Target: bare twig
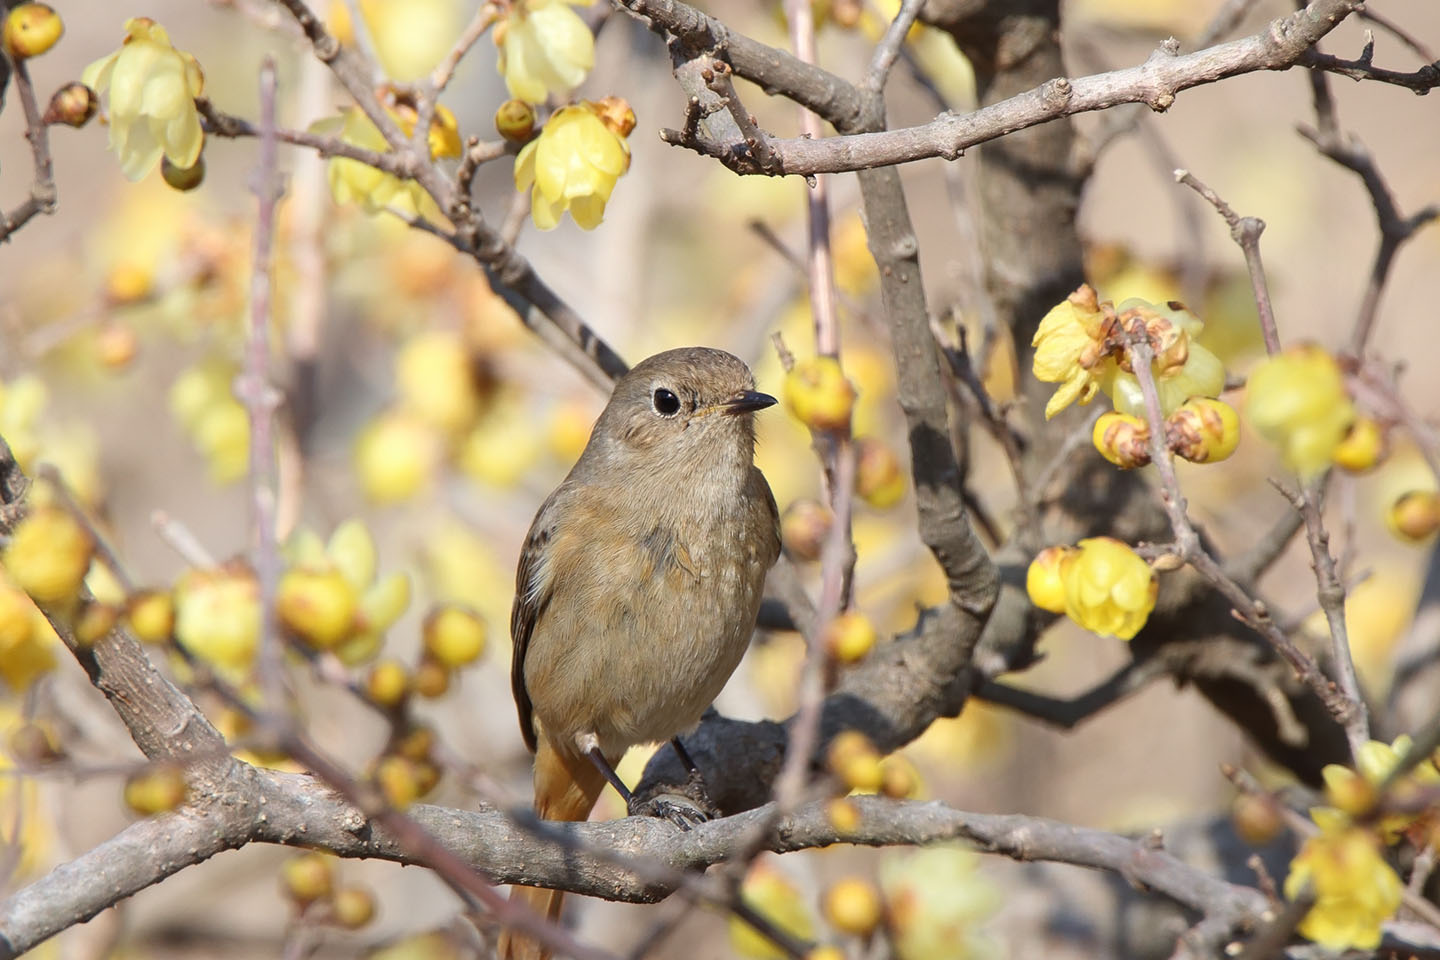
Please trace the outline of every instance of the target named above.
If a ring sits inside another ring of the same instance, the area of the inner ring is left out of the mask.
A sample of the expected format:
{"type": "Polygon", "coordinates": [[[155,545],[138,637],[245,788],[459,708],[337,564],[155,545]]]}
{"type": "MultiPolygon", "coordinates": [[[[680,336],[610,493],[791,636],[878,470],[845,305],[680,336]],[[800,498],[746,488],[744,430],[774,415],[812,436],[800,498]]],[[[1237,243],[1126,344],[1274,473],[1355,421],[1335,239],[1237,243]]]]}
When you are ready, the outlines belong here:
{"type": "Polygon", "coordinates": [[[283,189],[277,165],[277,140],[275,135],[277,82],[274,60],[267,56],[260,69],[260,126],[259,157],[251,188],[258,200],[251,282],[251,309],[243,372],[237,383],[237,394],[247,410],[250,428],[249,443],[251,511],[251,552],[260,594],[261,630],[258,660],[259,673],[271,710],[282,710],[285,696],[283,653],[276,629],[274,603],[280,574],[275,525],[276,512],[274,414],[280,398],[269,379],[272,288],[271,275],[276,208],[283,189]]]}
{"type": "Polygon", "coordinates": [[[433,96],[437,96],[445,90],[453,76],[455,69],[469,50],[490,28],[499,18],[500,12],[496,3],[486,1],[478,9],[451,49],[432,72],[430,79],[433,96]]]}
{"type": "Polygon", "coordinates": [[[1239,217],[1222,198],[1187,170],[1177,169],[1175,175],[1176,181],[1191,188],[1215,208],[1229,225],[1232,238],[1243,250],[1259,315],[1262,332],[1268,353],[1273,355],[1279,352],[1280,344],[1265,273],[1259,249],[1259,238],[1265,227],[1264,221],[1254,217],[1239,217]]]}
{"type": "Polygon", "coordinates": [[[39,213],[51,214],[55,210],[58,194],[53,175],[53,165],[49,148],[48,131],[39,107],[26,62],[17,58],[12,64],[16,95],[20,101],[26,122],[25,135],[31,146],[33,173],[28,198],[16,207],[0,215],[0,244],[39,213]]]}
{"type": "Polygon", "coordinates": [[[1355,136],[1345,136],[1340,131],[1334,103],[1325,75],[1312,72],[1310,79],[1317,123],[1315,128],[1301,126],[1298,131],[1324,155],[1358,175],[1366,187],[1374,209],[1380,238],[1349,344],[1349,351],[1358,357],[1363,354],[1376,322],[1380,298],[1395,256],[1402,245],[1421,227],[1440,217],[1440,205],[1431,205],[1408,217],[1401,216],[1388,186],[1365,146],[1355,136]]]}
{"type": "Polygon", "coordinates": [[[898,11],[874,50],[864,82],[866,89],[874,94],[883,91],[890,72],[923,4],[923,0],[903,0],[898,11]]]}

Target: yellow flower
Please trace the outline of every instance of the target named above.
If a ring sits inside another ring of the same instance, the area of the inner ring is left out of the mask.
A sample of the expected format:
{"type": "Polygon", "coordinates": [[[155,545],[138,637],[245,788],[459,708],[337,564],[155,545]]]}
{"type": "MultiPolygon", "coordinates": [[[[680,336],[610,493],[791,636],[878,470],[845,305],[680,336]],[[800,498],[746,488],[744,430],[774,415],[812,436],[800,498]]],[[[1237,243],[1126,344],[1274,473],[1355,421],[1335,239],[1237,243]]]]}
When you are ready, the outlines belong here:
{"type": "Polygon", "coordinates": [[[1298,928],[1300,933],[1321,946],[1337,950],[1349,948],[1372,949],[1380,944],[1382,923],[1399,909],[1402,891],[1401,880],[1381,856],[1379,840],[1371,831],[1353,825],[1338,811],[1311,811],[1321,831],[1307,839],[1292,863],[1284,884],[1285,895],[1294,901],[1308,885],[1316,899],[1298,928]]]}
{"type": "Polygon", "coordinates": [[[450,331],[427,331],[410,338],[396,356],[396,378],[401,407],[433,427],[448,433],[459,432],[471,425],[479,412],[480,398],[471,356],[461,337],[450,331]]]}
{"type": "Polygon", "coordinates": [[[55,650],[57,639],[48,622],[25,593],[7,582],[0,580],[0,676],[13,694],[25,691],[36,678],[54,669],[56,665],[55,650]]]}
{"type": "Polygon", "coordinates": [[[1046,403],[1045,415],[1048,420],[1073,402],[1088,403],[1100,389],[1099,377],[1104,371],[1102,349],[1105,320],[1093,288],[1085,284],[1048,312],[1039,325],[1031,344],[1035,349],[1032,368],[1037,380],[1062,384],[1046,403]]]}
{"type": "MultiPolygon", "coordinates": [[[[392,208],[408,214],[419,210],[423,191],[415,181],[403,181],[394,175],[350,158],[338,157],[330,160],[327,166],[327,177],[333,198],[337,204],[357,203],[368,213],[376,213],[392,208]]],[[[313,125],[311,130],[340,136],[341,140],[354,146],[383,153],[389,151],[389,146],[381,132],[357,106],[343,110],[341,118],[325,120],[313,125]]]]}
{"type": "Polygon", "coordinates": [[[518,0],[512,6],[506,19],[496,27],[494,37],[499,49],[498,68],[512,97],[534,103],[543,103],[551,93],[563,97],[580,84],[594,64],[593,34],[588,26],[569,4],[589,5],[592,0],[518,0]]]}
{"type": "MultiPolygon", "coordinates": [[[[814,936],[814,925],[811,913],[799,890],[783,873],[762,860],[752,867],[740,886],[740,899],[779,928],[799,939],[808,940],[814,936]]],[[[738,918],[732,916],[729,925],[731,947],[735,953],[751,960],[781,960],[787,955],[769,939],[738,918]]]]}
{"type": "Polygon", "coordinates": [[[625,134],[614,130],[602,120],[599,105],[587,101],[580,105],[563,107],[550,117],[541,133],[520,151],[515,166],[515,181],[518,191],[532,188],[532,217],[538,229],[549,230],[557,226],[561,215],[568,209],[578,225],[587,231],[601,223],[608,200],[618,179],[629,169],[630,153],[625,134]]]}
{"type": "Polygon", "coordinates": [[[254,573],[241,562],[215,569],[189,571],[179,579],[174,592],[175,614],[174,633],[177,640],[190,654],[206,662],[232,682],[243,682],[258,651],[261,628],[261,609],[258,584],[254,573]]]}
{"type": "Polygon", "coordinates": [[[1156,602],[1158,585],[1154,572],[1144,560],[1123,542],[1109,537],[1081,539],[1074,557],[1062,566],[1061,575],[1065,585],[1065,613],[1078,624],[1098,634],[1129,640],[1143,627],[1156,602]]]}
{"type": "Polygon", "coordinates": [[[140,17],[125,21],[127,37],[119,50],[89,65],[82,74],[82,82],[101,94],[108,89],[109,145],[119,158],[126,178],[139,181],[164,155],[176,168],[191,168],[200,157],[204,137],[194,99],[203,92],[203,73],[194,57],[173,47],[166,30],[150,18],[140,17]]]}
{"type": "Polygon", "coordinates": [[[1251,373],[1246,391],[1245,414],[1257,431],[1279,449],[1287,465],[1305,478],[1311,477],[1329,465],[1355,417],[1354,408],[1346,392],[1342,372],[1332,355],[1316,345],[1306,344],[1288,350],[1265,361],[1251,373]]]}
{"type": "Polygon", "coordinates": [[[1002,955],[1000,945],[980,927],[1000,906],[1000,894],[979,870],[980,858],[975,852],[957,844],[940,844],[905,853],[888,853],[879,868],[879,883],[884,896],[896,954],[902,960],[978,960],[1002,955]]]}
{"type": "MultiPolygon", "coordinates": [[[[1139,320],[1155,356],[1151,369],[1156,384],[1162,415],[1168,417],[1192,397],[1216,397],[1223,390],[1225,375],[1223,364],[1214,354],[1195,341],[1205,327],[1199,318],[1177,301],[1158,305],[1132,297],[1114,309],[1120,322],[1130,328],[1139,320]]],[[[1116,368],[1114,376],[1102,382],[1101,386],[1111,397],[1117,411],[1139,417],[1145,416],[1145,403],[1138,379],[1127,370],[1116,368]]]]}
{"type": "MultiPolygon", "coordinates": [[[[1411,748],[1413,740],[1407,735],[1401,735],[1390,744],[1372,740],[1361,746],[1357,752],[1355,770],[1336,764],[1326,765],[1322,770],[1328,801],[1343,813],[1359,816],[1368,813],[1378,798],[1377,790],[1411,748]]],[[[1391,795],[1402,802],[1415,796],[1425,789],[1440,786],[1440,772],[1427,757],[1390,787],[1391,795]]],[[[1395,813],[1380,818],[1381,833],[1388,842],[1395,842],[1406,828],[1421,818],[1420,813],[1395,813]]]]}

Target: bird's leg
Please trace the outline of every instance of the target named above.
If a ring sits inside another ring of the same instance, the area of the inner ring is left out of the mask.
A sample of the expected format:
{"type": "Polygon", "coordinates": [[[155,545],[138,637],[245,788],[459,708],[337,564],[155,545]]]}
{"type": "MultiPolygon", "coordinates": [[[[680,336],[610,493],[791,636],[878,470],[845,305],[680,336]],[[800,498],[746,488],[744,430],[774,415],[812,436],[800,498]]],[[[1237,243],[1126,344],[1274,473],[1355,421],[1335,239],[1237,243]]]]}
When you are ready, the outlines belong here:
{"type": "Polygon", "coordinates": [[[670,743],[678,758],[687,771],[686,789],[688,795],[699,802],[709,816],[717,816],[720,812],[709,796],[706,787],[704,777],[697,764],[684,746],[679,736],[671,738],[670,743]]]}
{"type": "MultiPolygon", "coordinates": [[[[577,745],[598,769],[607,782],[611,784],[626,803],[627,813],[632,816],[649,816],[668,820],[685,830],[708,819],[708,802],[702,806],[684,795],[659,793],[638,799],[621,779],[613,766],[600,749],[597,738],[590,735],[583,735],[577,739],[577,745]]],[[[692,760],[689,765],[694,769],[692,760]]]]}
{"type": "Polygon", "coordinates": [[[627,810],[634,802],[634,797],[632,793],[620,778],[614,768],[604,756],[597,745],[593,745],[586,750],[586,754],[611,786],[618,792],[627,805],[627,810]]]}

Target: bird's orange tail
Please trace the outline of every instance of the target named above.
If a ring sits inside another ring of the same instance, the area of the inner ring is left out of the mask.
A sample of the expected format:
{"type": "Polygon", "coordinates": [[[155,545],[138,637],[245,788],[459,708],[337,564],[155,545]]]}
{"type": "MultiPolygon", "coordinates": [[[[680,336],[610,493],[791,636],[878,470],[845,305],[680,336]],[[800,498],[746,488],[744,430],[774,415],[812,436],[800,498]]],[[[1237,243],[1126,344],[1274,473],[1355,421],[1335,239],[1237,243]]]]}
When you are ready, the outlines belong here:
{"type": "MultiPolygon", "coordinates": [[[[534,766],[534,805],[536,814],[543,819],[563,821],[580,821],[587,818],[605,785],[604,777],[589,759],[557,751],[543,735],[538,744],[534,766]]],[[[558,921],[564,896],[562,892],[543,888],[516,886],[512,891],[511,900],[525,905],[550,921],[558,921]]],[[[502,960],[548,960],[550,953],[535,938],[507,929],[502,932],[499,944],[499,954],[502,960]]]]}

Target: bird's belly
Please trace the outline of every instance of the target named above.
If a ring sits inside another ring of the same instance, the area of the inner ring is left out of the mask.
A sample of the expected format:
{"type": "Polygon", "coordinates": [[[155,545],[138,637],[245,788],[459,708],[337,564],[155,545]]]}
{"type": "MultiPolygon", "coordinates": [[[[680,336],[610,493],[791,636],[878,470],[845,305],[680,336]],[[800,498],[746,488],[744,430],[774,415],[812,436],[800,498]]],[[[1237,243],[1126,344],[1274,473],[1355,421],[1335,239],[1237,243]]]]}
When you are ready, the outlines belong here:
{"type": "Polygon", "coordinates": [[[632,745],[668,739],[694,726],[724,686],[748,647],[763,584],[764,569],[751,570],[737,564],[698,575],[658,576],[634,587],[624,596],[597,594],[571,622],[552,621],[543,642],[563,651],[541,675],[531,674],[534,656],[527,658],[527,680],[540,722],[554,740],[573,744],[578,734],[595,733],[606,756],[617,756],[632,745]]]}

